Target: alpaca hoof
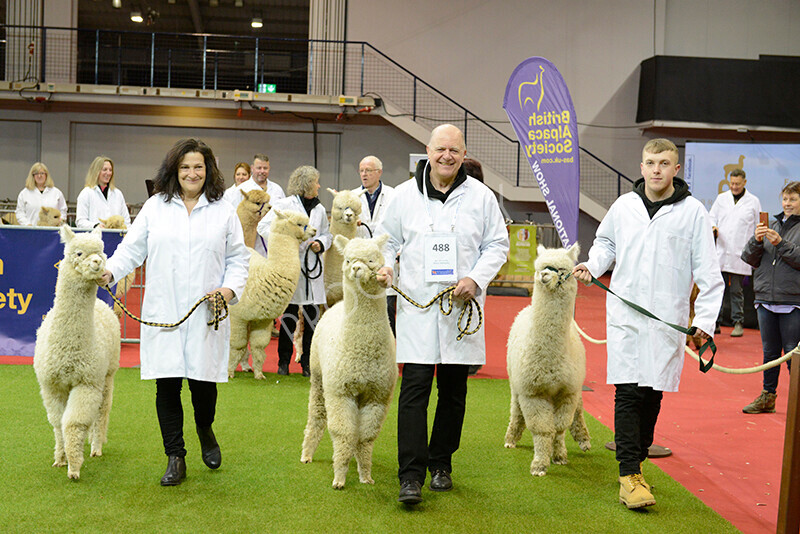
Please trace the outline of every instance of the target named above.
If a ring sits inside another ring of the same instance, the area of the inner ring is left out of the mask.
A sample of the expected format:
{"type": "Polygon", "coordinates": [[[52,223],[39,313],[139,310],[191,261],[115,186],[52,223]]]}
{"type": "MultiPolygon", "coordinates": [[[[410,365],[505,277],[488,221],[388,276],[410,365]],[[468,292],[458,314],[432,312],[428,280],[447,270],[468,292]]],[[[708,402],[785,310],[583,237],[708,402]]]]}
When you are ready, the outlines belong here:
{"type": "Polygon", "coordinates": [[[63,467],[67,465],[66,461],[58,460],[56,460],[52,465],[52,467],[63,467]]]}
{"type": "Polygon", "coordinates": [[[360,482],[364,484],[375,484],[374,480],[369,476],[365,477],[360,477],[360,482]]]}
{"type": "Polygon", "coordinates": [[[531,470],[530,471],[532,476],[545,476],[547,472],[547,467],[545,466],[531,466],[531,470]]]}
{"type": "Polygon", "coordinates": [[[91,457],[101,457],[102,455],[102,450],[100,449],[96,449],[98,450],[92,450],[90,454],[91,457]]]}
{"type": "Polygon", "coordinates": [[[514,443],[506,442],[504,445],[505,448],[512,449],[516,448],[516,443],[514,443]]]}
{"type": "Polygon", "coordinates": [[[80,476],[80,475],[79,471],[70,471],[72,470],[68,471],[68,478],[72,480],[79,480],[80,476]]]}
{"type": "Polygon", "coordinates": [[[308,456],[304,454],[303,456],[302,454],[300,461],[305,464],[312,463],[312,456],[308,456]]]}
{"type": "Polygon", "coordinates": [[[332,484],[333,489],[339,490],[344,488],[345,484],[344,481],[339,481],[335,479],[334,480],[332,484]]]}
{"type": "Polygon", "coordinates": [[[231,379],[235,378],[235,372],[230,372],[229,370],[228,374],[228,378],[231,379]]]}
{"type": "Polygon", "coordinates": [[[584,452],[588,452],[591,448],[591,444],[590,440],[585,442],[580,442],[579,445],[580,449],[584,452]]]}
{"type": "Polygon", "coordinates": [[[257,380],[264,380],[265,378],[265,377],[262,372],[260,372],[254,371],[254,378],[257,380]]]}
{"type": "Polygon", "coordinates": [[[566,458],[554,458],[552,462],[555,465],[567,465],[568,463],[568,459],[566,458]]]}

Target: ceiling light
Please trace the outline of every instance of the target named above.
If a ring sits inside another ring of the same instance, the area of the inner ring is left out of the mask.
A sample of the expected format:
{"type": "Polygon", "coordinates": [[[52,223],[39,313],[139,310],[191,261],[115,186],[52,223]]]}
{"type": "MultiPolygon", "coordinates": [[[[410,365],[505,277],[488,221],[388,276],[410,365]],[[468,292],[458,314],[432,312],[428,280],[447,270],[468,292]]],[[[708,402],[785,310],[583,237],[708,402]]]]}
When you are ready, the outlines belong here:
{"type": "Polygon", "coordinates": [[[251,22],[251,27],[254,28],[259,28],[263,27],[263,23],[261,18],[259,17],[254,17],[251,22]]]}
{"type": "Polygon", "coordinates": [[[122,1],[120,0],[112,0],[112,7],[117,9],[121,8],[122,4],[122,1]]]}
{"type": "Polygon", "coordinates": [[[144,20],[140,11],[132,11],[130,16],[130,20],[136,23],[142,23],[143,21],[144,20]]]}
{"type": "Polygon", "coordinates": [[[209,0],[209,6],[212,7],[218,7],[219,5],[219,0],[209,0]]]}
{"type": "Polygon", "coordinates": [[[243,7],[243,0],[234,0],[234,6],[237,7],[243,7]]]}

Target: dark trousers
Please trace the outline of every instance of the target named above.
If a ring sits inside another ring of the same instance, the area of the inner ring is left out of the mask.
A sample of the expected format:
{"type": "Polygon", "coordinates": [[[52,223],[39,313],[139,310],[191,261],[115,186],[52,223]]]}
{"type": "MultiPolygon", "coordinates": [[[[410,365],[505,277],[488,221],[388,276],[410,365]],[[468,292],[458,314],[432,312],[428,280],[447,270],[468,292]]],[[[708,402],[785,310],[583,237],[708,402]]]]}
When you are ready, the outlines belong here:
{"type": "MultiPolygon", "coordinates": [[[[156,408],[166,456],[186,457],[186,452],[183,431],[184,418],[181,397],[183,378],[162,378],[156,380],[156,408]]],[[[210,427],[214,421],[217,396],[217,390],[216,383],[187,379],[191,394],[191,400],[194,411],[194,417],[196,425],[202,427],[210,427]]]]}
{"type": "Polygon", "coordinates": [[[434,365],[405,363],[403,367],[401,387],[398,404],[398,475],[401,482],[407,480],[425,481],[427,470],[433,471],[439,469],[448,472],[452,471],[451,456],[459,447],[466,404],[468,365],[434,365]],[[430,442],[427,435],[427,410],[435,371],[436,375],[438,398],[430,442]]]}
{"type": "Polygon", "coordinates": [[[728,290],[725,292],[723,302],[721,306],[717,320],[717,326],[722,323],[723,308],[726,300],[730,300],[730,312],[731,320],[733,324],[744,322],[744,292],[743,283],[745,276],[733,273],[722,272],[724,283],[728,290]]]}
{"type": "MultiPolygon", "coordinates": [[[[281,326],[279,336],[278,348],[279,364],[289,365],[294,348],[293,337],[297,324],[299,313],[299,306],[291,303],[281,317],[281,326]]],[[[302,352],[300,361],[303,369],[308,368],[309,362],[311,342],[315,327],[319,319],[319,306],[312,304],[302,305],[303,313],[304,327],[302,343],[302,352]]]]}
{"type": "Polygon", "coordinates": [[[387,295],[387,311],[392,332],[396,337],[395,319],[396,315],[397,299],[397,295],[387,295]]]}
{"type": "Polygon", "coordinates": [[[654,439],[654,431],[660,409],[663,392],[654,390],[649,387],[641,387],[636,384],[615,384],[615,432],[616,458],[619,463],[619,475],[624,476],[640,473],[640,463],[648,457],[648,450],[654,439]]]}
{"type": "MultiPolygon", "coordinates": [[[[782,352],[789,353],[795,348],[800,340],[800,309],[795,308],[789,314],[777,314],[769,311],[762,306],[758,306],[757,313],[762,342],[764,364],[770,362],[780,357],[782,352]]],[[[780,372],[780,365],[763,371],[763,389],[771,393],[776,393],[780,372]]],[[[787,360],[786,364],[789,369],[791,360],[787,360]]]]}

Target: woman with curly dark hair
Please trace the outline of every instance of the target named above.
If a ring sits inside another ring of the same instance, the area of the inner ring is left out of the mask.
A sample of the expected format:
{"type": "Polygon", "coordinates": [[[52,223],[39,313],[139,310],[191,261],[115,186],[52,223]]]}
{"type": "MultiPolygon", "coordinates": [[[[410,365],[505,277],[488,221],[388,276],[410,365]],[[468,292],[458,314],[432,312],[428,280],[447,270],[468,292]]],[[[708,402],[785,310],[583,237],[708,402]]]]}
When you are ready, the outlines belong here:
{"type": "MultiPolygon", "coordinates": [[[[223,179],[210,148],[198,139],[182,139],[168,152],[154,180],[155,193],[144,205],[110,260],[102,282],[109,283],[122,279],[147,259],[145,293],[142,309],[142,318],[149,322],[178,323],[196,302],[207,294],[218,292],[230,303],[235,303],[245,286],[249,259],[240,223],[232,207],[221,199],[224,191],[223,179]]],[[[214,420],[218,382],[227,382],[230,322],[224,320],[217,331],[208,325],[209,315],[205,308],[199,308],[185,323],[173,328],[141,326],[141,378],[156,380],[156,408],[168,465],[160,484],[164,486],[179,485],[186,476],[181,389],[184,377],[188,381],[203,461],[209,468],[217,469],[221,462],[221,451],[211,427],[214,420]]]]}

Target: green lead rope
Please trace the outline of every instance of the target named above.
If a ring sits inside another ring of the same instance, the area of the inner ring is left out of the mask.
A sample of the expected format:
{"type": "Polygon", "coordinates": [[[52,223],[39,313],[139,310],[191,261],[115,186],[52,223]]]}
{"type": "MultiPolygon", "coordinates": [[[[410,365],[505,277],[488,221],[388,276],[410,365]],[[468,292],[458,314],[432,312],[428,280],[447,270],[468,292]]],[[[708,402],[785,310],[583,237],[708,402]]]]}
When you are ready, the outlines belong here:
{"type": "MultiPolygon", "coordinates": [[[[667,322],[659,318],[649,311],[636,304],[621,297],[615,293],[594,277],[592,275],[592,283],[597,286],[620,299],[623,302],[640,313],[652,319],[659,321],[684,334],[693,336],[698,329],[694,326],[688,328],[667,322]]],[[[700,348],[698,353],[699,361],[699,367],[701,372],[705,373],[713,367],[717,348],[712,338],[710,337],[700,348]],[[712,353],[710,360],[703,364],[702,355],[709,347],[712,353]]]]}

